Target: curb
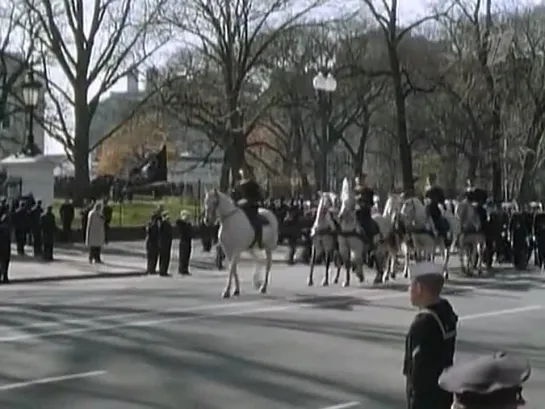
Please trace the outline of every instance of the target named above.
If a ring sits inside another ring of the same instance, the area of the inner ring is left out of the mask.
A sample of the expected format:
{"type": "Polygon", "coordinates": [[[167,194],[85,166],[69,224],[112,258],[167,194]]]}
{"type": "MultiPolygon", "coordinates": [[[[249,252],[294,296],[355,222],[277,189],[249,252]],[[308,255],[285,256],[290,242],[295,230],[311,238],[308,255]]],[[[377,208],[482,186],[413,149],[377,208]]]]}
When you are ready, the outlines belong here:
{"type": "Polygon", "coordinates": [[[80,274],[48,276],[40,277],[16,278],[10,278],[9,284],[22,284],[27,283],[50,282],[66,281],[85,280],[93,279],[116,278],[126,278],[144,276],[148,274],[145,272],[137,271],[128,271],[130,272],[108,273],[96,273],[80,274]]]}

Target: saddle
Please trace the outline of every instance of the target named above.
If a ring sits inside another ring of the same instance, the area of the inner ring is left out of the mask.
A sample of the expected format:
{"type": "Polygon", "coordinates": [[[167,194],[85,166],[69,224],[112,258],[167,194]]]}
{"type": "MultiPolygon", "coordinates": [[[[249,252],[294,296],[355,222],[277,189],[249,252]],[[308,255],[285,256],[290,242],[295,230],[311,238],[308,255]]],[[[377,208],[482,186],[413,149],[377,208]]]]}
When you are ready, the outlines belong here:
{"type": "Polygon", "coordinates": [[[252,204],[244,199],[241,200],[236,203],[246,215],[250,223],[254,230],[254,239],[248,248],[253,248],[257,244],[259,248],[262,248],[262,230],[263,226],[269,225],[268,219],[264,216],[259,214],[259,207],[252,204]]]}

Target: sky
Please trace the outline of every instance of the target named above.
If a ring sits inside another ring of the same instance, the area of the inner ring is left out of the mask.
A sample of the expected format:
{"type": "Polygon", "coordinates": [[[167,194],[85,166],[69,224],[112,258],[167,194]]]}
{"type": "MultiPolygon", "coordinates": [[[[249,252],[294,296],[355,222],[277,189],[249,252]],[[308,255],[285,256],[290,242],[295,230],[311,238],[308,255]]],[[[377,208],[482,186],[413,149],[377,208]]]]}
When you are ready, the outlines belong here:
{"type": "MultiPolygon", "coordinates": [[[[433,7],[433,5],[439,2],[436,0],[399,0],[399,13],[401,20],[409,22],[425,15],[427,10],[433,7]]],[[[46,135],[45,142],[45,151],[49,154],[60,154],[64,153],[62,145],[58,142],[46,135]]],[[[121,79],[110,91],[122,91],[126,89],[126,79],[121,79]]],[[[345,6],[352,3],[355,10],[363,4],[360,0],[353,0],[347,3],[343,3],[345,6]]],[[[540,0],[523,0],[517,3],[519,6],[521,3],[530,4],[538,4],[544,2],[540,0]]],[[[103,95],[102,99],[107,98],[108,93],[103,95]]],[[[10,0],[0,0],[1,3],[10,0]]],[[[62,73],[57,75],[62,78],[62,73]]],[[[56,83],[61,78],[55,79],[56,83]]],[[[377,5],[381,3],[376,0],[377,5]]],[[[504,0],[509,4],[509,0],[504,0]]],[[[86,0],[90,2],[94,0],[86,0]]]]}

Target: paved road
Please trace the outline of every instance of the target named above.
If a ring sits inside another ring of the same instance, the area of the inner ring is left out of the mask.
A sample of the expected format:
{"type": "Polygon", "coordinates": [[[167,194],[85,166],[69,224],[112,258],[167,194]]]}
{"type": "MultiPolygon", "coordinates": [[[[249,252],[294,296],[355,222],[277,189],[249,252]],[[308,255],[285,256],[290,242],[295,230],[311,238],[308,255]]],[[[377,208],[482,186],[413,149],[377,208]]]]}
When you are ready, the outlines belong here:
{"type": "MultiPolygon", "coordinates": [[[[194,269],[194,277],[184,278],[145,277],[13,285],[0,288],[0,361],[0,407],[28,409],[142,409],[297,409],[352,408],[378,409],[403,408],[403,380],[400,373],[404,334],[414,312],[408,305],[404,282],[398,282],[387,287],[373,288],[367,284],[344,289],[338,286],[309,288],[305,286],[306,268],[275,266],[269,296],[259,296],[251,285],[251,268],[242,266],[243,292],[240,298],[224,301],[218,298],[224,283],[224,273],[194,269]]],[[[458,360],[466,360],[478,354],[501,349],[523,354],[531,359],[534,370],[526,395],[532,408],[538,408],[545,397],[545,330],[543,277],[536,273],[518,277],[507,275],[485,280],[453,279],[449,287],[449,296],[461,317],[458,360]]]]}

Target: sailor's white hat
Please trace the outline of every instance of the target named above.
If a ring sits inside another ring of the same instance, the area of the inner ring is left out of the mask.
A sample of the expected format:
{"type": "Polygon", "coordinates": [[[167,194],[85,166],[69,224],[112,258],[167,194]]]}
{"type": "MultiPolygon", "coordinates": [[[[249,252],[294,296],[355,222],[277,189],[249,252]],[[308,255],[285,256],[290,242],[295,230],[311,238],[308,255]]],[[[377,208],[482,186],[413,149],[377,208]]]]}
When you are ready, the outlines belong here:
{"type": "Polygon", "coordinates": [[[410,267],[410,275],[411,279],[416,279],[420,277],[427,276],[438,276],[442,277],[443,270],[441,265],[436,263],[428,262],[421,262],[415,264],[410,267]]]}

